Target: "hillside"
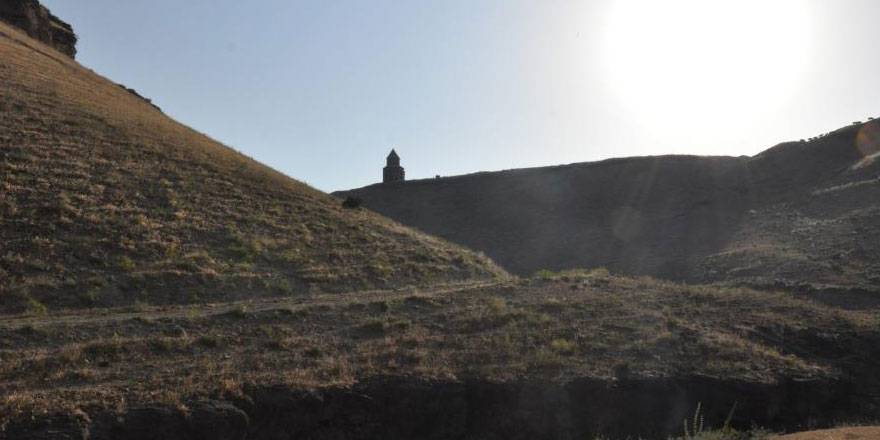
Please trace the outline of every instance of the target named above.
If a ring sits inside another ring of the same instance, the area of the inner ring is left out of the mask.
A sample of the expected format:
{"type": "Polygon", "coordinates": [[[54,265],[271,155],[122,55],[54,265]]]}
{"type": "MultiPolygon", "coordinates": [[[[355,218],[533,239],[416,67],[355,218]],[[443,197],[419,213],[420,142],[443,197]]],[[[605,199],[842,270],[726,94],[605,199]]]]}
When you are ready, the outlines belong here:
{"type": "MultiPolygon", "coordinates": [[[[252,160],[168,118],[146,98],[92,72],[14,27],[0,23],[0,440],[99,439],[522,439],[665,438],[682,434],[682,421],[747,429],[757,426],[784,432],[876,417],[880,404],[880,309],[844,310],[793,295],[719,284],[691,285],[584,269],[511,278],[487,257],[326,195],[252,160]]],[[[873,286],[877,259],[874,227],[877,200],[876,125],[851,127],[814,142],[782,145],[754,158],[638,158],[379,186],[362,190],[373,208],[383,200],[452,238],[463,232],[487,249],[497,245],[507,266],[526,274],[536,267],[608,265],[618,272],[651,273],[690,279],[818,283],[832,260],[841,266],[824,281],[835,286],[873,286]]]]}
{"type": "Polygon", "coordinates": [[[687,286],[645,278],[628,279],[597,271],[556,274],[549,277],[446,289],[410,289],[248,301],[220,306],[200,305],[95,313],[82,311],[45,317],[19,316],[0,321],[0,396],[0,438],[182,439],[375,438],[485,439],[624,438],[667,439],[670,434],[681,434],[682,420],[692,417],[699,402],[706,426],[720,427],[728,417],[736,428],[762,427],[783,430],[830,426],[837,421],[876,416],[880,333],[876,313],[837,310],[785,294],[709,286],[687,286]]]}
{"type": "Polygon", "coordinates": [[[847,127],[812,140],[781,144],[753,157],[717,157],[671,156],[613,159],[600,162],[472,174],[462,176],[373,185],[335,194],[360,198],[368,208],[413,227],[481,251],[515,274],[529,274],[540,270],[605,266],[615,272],[697,282],[724,281],[766,286],[861,289],[880,290],[880,234],[869,225],[880,223],[880,162],[875,160],[880,150],[880,123],[872,121],[847,127]]]}
{"type": "Polygon", "coordinates": [[[255,296],[378,288],[490,278],[502,273],[491,261],[472,252],[415,231],[364,210],[344,210],[336,199],[287,177],[173,121],[143,99],[8,25],[0,22],[0,311],[42,311],[47,308],[214,301],[255,296]]]}

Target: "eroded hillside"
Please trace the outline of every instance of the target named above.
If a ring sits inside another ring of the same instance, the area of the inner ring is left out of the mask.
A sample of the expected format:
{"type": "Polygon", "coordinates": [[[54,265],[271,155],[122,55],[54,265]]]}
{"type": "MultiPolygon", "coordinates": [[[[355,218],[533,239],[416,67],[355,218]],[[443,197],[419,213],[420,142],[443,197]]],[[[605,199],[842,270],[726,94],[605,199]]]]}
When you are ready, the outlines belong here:
{"type": "Polygon", "coordinates": [[[412,230],[367,211],[343,209],[337,200],[283,175],[172,120],[144,100],[10,26],[0,23],[0,309],[10,311],[141,303],[195,302],[323,290],[348,290],[486,278],[502,273],[490,260],[462,248],[412,230]]]}
{"type": "Polygon", "coordinates": [[[525,274],[547,269],[606,266],[616,272],[649,275],[688,281],[726,281],[764,285],[877,290],[880,286],[877,263],[880,237],[870,225],[880,223],[880,162],[875,161],[880,147],[880,124],[875,121],[851,126],[813,140],[782,144],[754,157],[714,157],[670,156],[615,159],[599,162],[476,174],[371,186],[337,194],[361,198],[368,208],[424,231],[482,251],[513,273],[525,274]]]}

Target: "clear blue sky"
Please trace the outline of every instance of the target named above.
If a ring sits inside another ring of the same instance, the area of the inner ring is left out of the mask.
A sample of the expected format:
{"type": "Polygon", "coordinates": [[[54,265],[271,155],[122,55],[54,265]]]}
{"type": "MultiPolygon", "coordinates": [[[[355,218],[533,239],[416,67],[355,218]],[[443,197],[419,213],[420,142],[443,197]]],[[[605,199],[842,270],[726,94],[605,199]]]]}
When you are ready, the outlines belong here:
{"type": "Polygon", "coordinates": [[[806,138],[880,113],[880,2],[873,0],[622,1],[522,0],[364,1],[226,0],[42,0],[55,14],[71,23],[80,37],[78,61],[90,68],[151,98],[172,117],[289,175],[328,192],[379,182],[386,152],[396,147],[410,178],[598,160],[611,157],[674,153],[751,155],[782,141],[806,138]]]}

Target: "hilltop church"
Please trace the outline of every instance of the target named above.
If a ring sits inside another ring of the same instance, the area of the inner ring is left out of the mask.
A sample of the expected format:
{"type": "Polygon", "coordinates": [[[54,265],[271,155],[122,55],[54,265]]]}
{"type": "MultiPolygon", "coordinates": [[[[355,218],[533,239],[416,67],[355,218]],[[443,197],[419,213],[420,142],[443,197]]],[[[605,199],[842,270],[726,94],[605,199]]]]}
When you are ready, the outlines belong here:
{"type": "Polygon", "coordinates": [[[397,182],[401,182],[405,180],[405,172],[404,168],[400,166],[400,158],[393,148],[386,159],[386,165],[383,169],[383,183],[397,182]]]}

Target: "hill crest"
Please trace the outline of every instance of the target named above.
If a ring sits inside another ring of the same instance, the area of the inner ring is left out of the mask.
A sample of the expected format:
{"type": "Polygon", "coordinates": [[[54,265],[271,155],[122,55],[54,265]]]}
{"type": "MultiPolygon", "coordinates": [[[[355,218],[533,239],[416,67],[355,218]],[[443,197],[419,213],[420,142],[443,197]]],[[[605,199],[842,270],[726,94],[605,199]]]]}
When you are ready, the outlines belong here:
{"type": "Polygon", "coordinates": [[[618,158],[595,162],[509,170],[368,186],[334,194],[361,198],[366,207],[408,225],[482,251],[513,273],[528,274],[541,270],[605,266],[620,273],[656,276],[685,281],[725,281],[748,284],[880,289],[880,281],[875,277],[880,239],[863,225],[880,219],[876,159],[880,146],[880,124],[874,120],[844,127],[808,141],[782,143],[752,157],[708,156],[665,156],[618,158]],[[858,249],[847,257],[833,257],[848,249],[858,249]],[[805,225],[800,230],[786,225],[805,225]],[[838,191],[832,198],[828,190],[838,191]]]}

